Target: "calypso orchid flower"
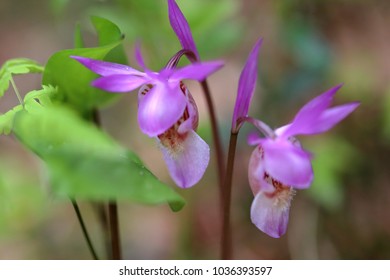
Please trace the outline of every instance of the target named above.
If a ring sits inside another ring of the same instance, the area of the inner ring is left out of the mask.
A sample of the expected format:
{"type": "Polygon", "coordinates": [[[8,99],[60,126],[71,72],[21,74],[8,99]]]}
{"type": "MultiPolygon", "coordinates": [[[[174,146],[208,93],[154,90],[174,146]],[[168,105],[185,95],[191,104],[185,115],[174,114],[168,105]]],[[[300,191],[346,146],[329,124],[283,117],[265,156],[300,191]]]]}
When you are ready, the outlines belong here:
{"type": "Polygon", "coordinates": [[[201,81],[222,67],[224,62],[218,61],[195,63],[178,69],[164,68],[159,72],[153,72],[146,67],[138,47],[136,47],[136,59],[144,71],[142,72],[125,65],[96,60],[84,57],[71,56],[76,60],[94,72],[102,76],[92,82],[92,86],[111,92],[127,92],[140,88],[138,95],[138,121],[141,131],[150,137],[155,137],[160,144],[169,171],[172,178],[179,187],[188,188],[197,183],[203,175],[208,165],[209,159],[209,147],[196,133],[198,122],[198,111],[193,98],[181,80],[189,79],[201,81]]]}
{"type": "Polygon", "coordinates": [[[248,144],[257,145],[251,156],[248,171],[249,183],[255,197],[251,207],[251,220],[259,229],[274,238],[278,238],[285,234],[287,228],[291,201],[296,189],[304,189],[310,187],[313,179],[313,172],[311,162],[312,155],[303,149],[300,144],[294,137],[298,135],[311,135],[326,132],[350,114],[358,106],[360,102],[353,102],[338,106],[329,108],[334,96],[341,85],[334,87],[315,98],[302,107],[291,123],[273,131],[265,123],[247,116],[249,105],[255,86],[258,48],[261,41],[259,40],[253,49],[243,70],[240,78],[236,103],[233,118],[232,133],[237,133],[243,121],[251,123],[266,137],[262,138],[255,134],[248,135],[248,144]]]}

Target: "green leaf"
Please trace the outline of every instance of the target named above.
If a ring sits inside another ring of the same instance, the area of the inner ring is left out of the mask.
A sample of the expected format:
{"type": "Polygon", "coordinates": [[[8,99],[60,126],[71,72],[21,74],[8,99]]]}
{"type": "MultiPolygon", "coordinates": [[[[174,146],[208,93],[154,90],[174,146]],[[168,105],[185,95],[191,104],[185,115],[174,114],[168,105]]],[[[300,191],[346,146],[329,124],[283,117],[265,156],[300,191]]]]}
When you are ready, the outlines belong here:
{"type": "Polygon", "coordinates": [[[148,170],[137,162],[131,153],[124,153],[120,156],[110,156],[106,154],[96,153],[88,153],[70,148],[63,147],[52,152],[46,157],[48,166],[52,177],[52,182],[54,190],[59,196],[70,196],[84,199],[100,201],[115,200],[124,200],[129,199],[137,202],[151,204],[160,204],[170,202],[173,210],[178,211],[183,207],[184,201],[173,190],[162,183],[148,170]]]}
{"type": "Polygon", "coordinates": [[[53,105],[53,106],[30,112],[25,111],[18,113],[15,119],[14,131],[17,137],[30,149],[45,161],[52,177],[52,186],[55,193],[60,196],[66,196],[97,201],[118,200],[129,200],[149,204],[169,203],[174,212],[180,210],[185,204],[184,199],[169,187],[162,183],[146,168],[135,154],[121,147],[107,135],[91,124],[83,120],[72,111],[66,108],[53,105]]]}
{"type": "Polygon", "coordinates": [[[41,223],[48,210],[47,199],[45,199],[44,191],[40,185],[39,179],[36,173],[32,170],[30,166],[22,164],[25,156],[5,152],[1,154],[0,169],[0,237],[22,232],[35,227],[41,223]]]}
{"type": "MultiPolygon", "coordinates": [[[[41,110],[43,106],[48,106],[52,104],[52,99],[54,99],[57,93],[57,89],[51,86],[43,86],[43,89],[39,90],[35,90],[27,93],[24,99],[24,107],[27,111],[31,112],[35,110],[41,110]]],[[[7,135],[11,133],[13,125],[14,118],[16,113],[23,110],[23,105],[18,105],[4,114],[0,115],[0,135],[3,134],[7,135]]]]}
{"type": "Polygon", "coordinates": [[[113,48],[119,44],[120,42],[103,47],[93,48],[87,48],[64,50],[58,52],[52,55],[46,65],[43,77],[43,85],[52,85],[58,88],[58,94],[66,103],[70,104],[80,111],[87,111],[104,105],[117,96],[95,88],[90,85],[91,81],[98,77],[97,75],[70,57],[71,56],[82,56],[102,60],[113,48]]]}
{"type": "Polygon", "coordinates": [[[16,113],[22,110],[23,109],[22,105],[18,105],[4,114],[0,115],[0,135],[4,134],[7,135],[11,133],[13,125],[13,121],[16,113]]]}
{"type": "Polygon", "coordinates": [[[101,46],[107,45],[120,40],[124,38],[118,26],[116,25],[112,22],[106,19],[99,17],[95,16],[91,16],[91,21],[95,28],[97,32],[98,36],[98,45],[101,46]]]}
{"type": "Polygon", "coordinates": [[[30,73],[42,73],[44,68],[36,62],[36,61],[24,58],[15,58],[17,59],[12,59],[5,62],[2,66],[0,70],[0,97],[3,96],[9,87],[10,82],[12,78],[12,75],[16,75],[30,73]]]}
{"type": "Polygon", "coordinates": [[[39,90],[35,90],[30,92],[26,94],[24,98],[24,102],[25,104],[29,104],[34,101],[39,103],[40,104],[45,107],[50,105],[52,104],[52,100],[55,100],[58,92],[57,88],[54,87],[50,85],[48,86],[42,85],[43,88],[39,90]]]}
{"type": "MultiPolygon", "coordinates": [[[[124,36],[118,26],[112,22],[104,18],[99,17],[95,16],[91,16],[91,20],[98,34],[98,46],[102,46],[124,39],[124,36]]],[[[109,54],[105,58],[105,60],[109,61],[123,64],[127,64],[128,62],[124,49],[123,45],[121,44],[111,50],[109,54]]]]}
{"type": "MultiPolygon", "coordinates": [[[[59,96],[67,103],[74,107],[79,111],[88,111],[105,105],[120,96],[100,90],[91,86],[91,81],[99,77],[97,75],[73,59],[69,56],[82,56],[100,60],[104,60],[126,64],[127,62],[122,43],[123,37],[118,27],[111,22],[102,18],[93,17],[92,20],[97,32],[99,40],[99,47],[93,48],[79,48],[59,51],[51,56],[46,65],[43,77],[43,84],[48,85],[50,84],[58,88],[59,96]]],[[[76,26],[75,37],[75,45],[82,46],[82,41],[80,28],[76,26]]]]}

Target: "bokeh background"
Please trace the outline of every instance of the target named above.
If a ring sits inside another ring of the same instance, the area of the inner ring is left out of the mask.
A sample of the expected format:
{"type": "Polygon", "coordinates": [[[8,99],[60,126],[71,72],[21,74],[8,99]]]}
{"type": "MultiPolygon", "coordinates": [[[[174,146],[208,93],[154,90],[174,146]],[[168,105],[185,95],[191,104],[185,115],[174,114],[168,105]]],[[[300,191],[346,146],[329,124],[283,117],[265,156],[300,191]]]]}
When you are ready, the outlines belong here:
{"type": "MultiPolygon", "coordinates": [[[[253,148],[246,144],[246,135],[253,129],[248,125],[243,128],[239,137],[233,185],[232,217],[234,256],[239,259],[390,259],[390,179],[389,168],[390,146],[390,2],[385,0],[260,0],[213,0],[177,0],[192,29],[202,59],[224,59],[227,65],[209,79],[220,126],[220,131],[226,151],[239,74],[257,37],[265,38],[260,54],[258,84],[250,112],[275,128],[289,122],[300,107],[311,98],[340,83],[344,83],[335,100],[336,105],[359,99],[362,105],[343,122],[326,134],[299,138],[304,146],[314,154],[315,179],[311,189],[297,192],[293,200],[287,234],[279,239],[270,238],[258,230],[250,221],[250,207],[253,197],[247,181],[247,165],[253,148]]],[[[88,44],[94,45],[96,38],[89,20],[90,15],[102,16],[118,24],[125,35],[125,45],[130,65],[136,65],[133,56],[134,42],[139,39],[149,67],[158,70],[181,47],[169,25],[166,0],[90,0],[86,1],[66,0],[2,0],[0,4],[0,64],[14,57],[28,57],[44,64],[55,51],[73,47],[73,33],[76,23],[80,24],[88,44]]],[[[57,198],[51,193],[47,174],[43,163],[28,151],[12,136],[0,136],[0,259],[90,259],[89,254],[71,204],[57,198]]],[[[219,207],[215,161],[213,157],[208,170],[198,185],[188,190],[178,190],[187,200],[186,208],[175,214],[166,205],[150,206],[124,202],[119,205],[123,254],[125,259],[214,259],[219,257],[219,207]]],[[[173,185],[154,140],[140,133],[136,119],[136,94],[126,94],[119,101],[101,111],[104,129],[123,145],[137,152],[148,167],[163,181],[173,185]]],[[[100,255],[104,256],[103,238],[97,216],[89,202],[80,202],[83,214],[100,255]]],[[[199,107],[201,116],[199,133],[210,145],[212,141],[205,102],[198,83],[187,83],[199,107]]],[[[41,76],[29,75],[14,79],[21,93],[40,88],[41,76]]],[[[4,113],[18,102],[11,88],[0,101],[0,113],[4,113]]]]}

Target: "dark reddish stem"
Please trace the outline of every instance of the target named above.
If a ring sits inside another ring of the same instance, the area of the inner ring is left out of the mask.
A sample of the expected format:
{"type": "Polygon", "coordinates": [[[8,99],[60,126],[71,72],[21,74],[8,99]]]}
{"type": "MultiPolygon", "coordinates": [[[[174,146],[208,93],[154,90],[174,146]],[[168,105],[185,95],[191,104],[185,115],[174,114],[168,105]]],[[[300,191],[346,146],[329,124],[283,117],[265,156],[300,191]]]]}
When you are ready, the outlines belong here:
{"type": "Polygon", "coordinates": [[[226,176],[224,181],[223,194],[223,210],[222,208],[223,214],[222,231],[221,248],[221,259],[225,260],[232,259],[232,238],[230,222],[231,202],[232,180],[234,165],[236,146],[238,133],[231,133],[230,137],[228,155],[228,159],[226,172],[226,176]]]}
{"type": "Polygon", "coordinates": [[[72,204],[76,214],[78,220],[80,225],[85,239],[87,243],[89,249],[92,255],[95,260],[99,260],[99,259],[93,245],[89,235],[83,219],[78,205],[75,199],[71,199],[72,204]]]}
{"type": "Polygon", "coordinates": [[[109,218],[111,233],[111,239],[112,255],[112,259],[115,260],[119,260],[121,259],[120,238],[119,227],[118,214],[117,203],[115,202],[111,202],[108,204],[109,218]]]}

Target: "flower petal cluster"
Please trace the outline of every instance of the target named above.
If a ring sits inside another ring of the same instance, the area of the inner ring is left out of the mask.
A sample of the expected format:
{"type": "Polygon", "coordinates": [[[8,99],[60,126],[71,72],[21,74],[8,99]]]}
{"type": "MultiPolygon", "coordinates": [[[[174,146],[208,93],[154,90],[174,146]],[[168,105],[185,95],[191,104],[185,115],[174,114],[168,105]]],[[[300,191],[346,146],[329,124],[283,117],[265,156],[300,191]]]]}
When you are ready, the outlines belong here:
{"type": "Polygon", "coordinates": [[[145,98],[140,99],[138,111],[138,120],[141,131],[151,137],[155,137],[164,132],[177,122],[184,112],[186,105],[186,99],[180,88],[180,81],[187,79],[202,81],[209,75],[220,69],[223,65],[223,61],[215,61],[196,63],[177,69],[163,69],[159,72],[153,72],[145,67],[142,59],[141,54],[137,55],[139,64],[144,67],[144,72],[135,69],[125,65],[96,60],[84,57],[72,56],[72,58],[78,61],[92,71],[102,76],[91,83],[93,86],[111,92],[129,92],[144,85],[152,85],[152,88],[145,98]]]}
{"type": "MultiPolygon", "coordinates": [[[[287,125],[275,130],[273,135],[263,138],[258,137],[251,135],[249,143],[257,146],[253,152],[250,160],[248,173],[250,185],[255,196],[251,210],[251,218],[253,223],[261,230],[273,237],[277,238],[281,236],[286,232],[288,221],[288,217],[291,200],[295,192],[295,189],[305,189],[310,187],[314,176],[311,161],[312,155],[303,149],[300,144],[294,137],[298,135],[311,135],[325,132],[334,126],[355,110],[359,103],[354,102],[330,108],[329,107],[334,96],[340,86],[336,86],[307,103],[297,114],[292,122],[287,125]]],[[[262,127],[259,122],[258,127],[262,127]]]]}
{"type": "Polygon", "coordinates": [[[91,59],[85,57],[71,56],[76,60],[92,71],[102,76],[92,82],[92,85],[106,91],[119,93],[128,92],[141,87],[138,94],[138,121],[141,131],[150,137],[156,137],[161,145],[165,160],[172,177],[178,186],[185,188],[191,187],[200,180],[209,162],[209,147],[196,133],[198,114],[195,103],[191,95],[181,81],[187,79],[202,81],[209,75],[220,69],[223,65],[222,61],[199,62],[180,68],[171,69],[165,68],[158,72],[153,72],[146,67],[138,47],[136,47],[136,59],[144,71],[140,71],[125,65],[91,59]]]}
{"type": "Polygon", "coordinates": [[[303,149],[295,136],[302,135],[311,135],[325,132],[341,121],[357,108],[360,102],[353,102],[338,106],[330,107],[335,94],[341,85],[332,88],[313,99],[299,110],[292,122],[273,131],[267,125],[260,121],[247,116],[250,102],[253,94],[257,72],[257,59],[258,51],[261,41],[259,40],[251,52],[241,75],[232,123],[232,133],[238,133],[241,124],[245,121],[252,123],[265,137],[261,138],[256,134],[251,134],[248,139],[248,144],[257,145],[251,156],[248,171],[249,183],[255,197],[251,207],[251,220],[259,229],[274,238],[278,238],[285,234],[288,224],[291,201],[296,189],[304,189],[310,187],[314,176],[311,161],[312,155],[303,149]]]}

